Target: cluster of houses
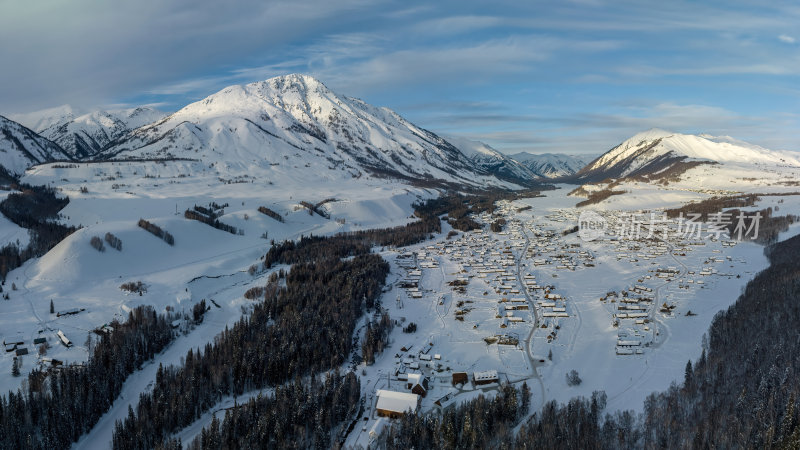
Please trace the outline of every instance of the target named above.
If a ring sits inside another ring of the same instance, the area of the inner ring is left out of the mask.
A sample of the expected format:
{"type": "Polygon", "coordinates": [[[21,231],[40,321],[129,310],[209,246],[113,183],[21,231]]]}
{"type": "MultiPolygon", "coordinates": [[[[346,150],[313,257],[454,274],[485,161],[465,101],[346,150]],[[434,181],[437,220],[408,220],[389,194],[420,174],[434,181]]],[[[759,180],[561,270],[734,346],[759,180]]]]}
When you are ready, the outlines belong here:
{"type": "MultiPolygon", "coordinates": [[[[3,344],[5,348],[6,353],[13,353],[17,356],[22,356],[28,354],[28,349],[23,339],[9,339],[11,340],[4,339],[3,344]]],[[[37,338],[34,342],[35,346],[37,343],[42,343],[46,341],[44,338],[37,338]]]]}
{"type": "Polygon", "coordinates": [[[415,252],[406,252],[399,255],[397,259],[397,264],[406,271],[405,277],[400,280],[399,286],[407,290],[409,298],[414,299],[419,299],[424,298],[420,289],[420,281],[422,277],[422,269],[432,269],[438,267],[438,262],[433,254],[434,246],[430,246],[425,249],[415,252]]]}
{"type": "MultiPolygon", "coordinates": [[[[422,398],[426,397],[432,387],[431,381],[422,373],[410,373],[399,380],[403,381],[402,390],[380,389],[376,391],[377,399],[375,409],[378,417],[398,418],[410,411],[415,412],[419,409],[422,398]]],[[[473,371],[471,377],[468,372],[452,372],[451,377],[452,386],[462,390],[471,380],[473,388],[498,383],[500,379],[497,370],[473,371]]],[[[434,404],[441,407],[446,402],[454,397],[454,392],[449,392],[448,394],[436,400],[434,404]]]]}
{"type": "MultiPolygon", "coordinates": [[[[411,299],[422,299],[422,281],[426,269],[435,269],[439,267],[439,258],[445,258],[460,268],[447,282],[456,291],[464,294],[472,278],[477,278],[486,284],[486,291],[502,297],[498,311],[502,319],[500,326],[505,327],[512,323],[523,321],[523,317],[517,316],[518,312],[528,312],[529,306],[516,276],[516,258],[524,246],[524,237],[518,224],[514,224],[500,234],[479,230],[461,233],[459,237],[430,245],[418,250],[405,252],[397,256],[396,263],[405,272],[396,285],[405,290],[411,299]]],[[[434,353],[434,343],[430,341],[418,342],[409,341],[396,353],[393,369],[389,374],[390,388],[376,390],[375,410],[378,416],[392,418],[400,417],[408,411],[417,411],[422,401],[434,387],[433,380],[449,369],[444,367],[441,354],[434,353]]],[[[494,370],[471,372],[451,372],[452,386],[461,389],[470,383],[474,387],[498,382],[498,372],[494,370]]],[[[434,404],[441,406],[458,393],[449,389],[447,394],[440,398],[435,398],[434,404]]],[[[470,310],[462,304],[459,310],[470,310]]],[[[483,217],[488,221],[491,217],[483,217]]]]}

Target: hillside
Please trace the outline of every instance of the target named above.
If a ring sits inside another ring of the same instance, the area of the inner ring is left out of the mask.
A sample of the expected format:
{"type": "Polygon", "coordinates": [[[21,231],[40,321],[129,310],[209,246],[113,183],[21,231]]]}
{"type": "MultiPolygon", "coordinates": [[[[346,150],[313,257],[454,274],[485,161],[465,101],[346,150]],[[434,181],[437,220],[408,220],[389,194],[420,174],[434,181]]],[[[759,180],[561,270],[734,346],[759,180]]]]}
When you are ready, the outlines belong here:
{"type": "Polygon", "coordinates": [[[461,151],[442,138],[409,122],[391,110],[372,106],[360,100],[337,95],[316,79],[295,74],[246,85],[230,86],[155,123],[141,127],[115,143],[101,154],[102,158],[189,158],[202,160],[210,166],[230,172],[247,173],[256,168],[300,178],[336,180],[364,177],[390,177],[435,185],[442,182],[480,186],[509,184],[499,181],[486,171],[475,167],[461,151]]]}
{"type": "Polygon", "coordinates": [[[0,115],[0,152],[2,156],[0,160],[0,165],[9,175],[18,176],[23,174],[26,169],[32,165],[59,160],[68,160],[73,159],[67,154],[55,143],[37,134],[33,131],[18,123],[4,117],[0,115]]]}

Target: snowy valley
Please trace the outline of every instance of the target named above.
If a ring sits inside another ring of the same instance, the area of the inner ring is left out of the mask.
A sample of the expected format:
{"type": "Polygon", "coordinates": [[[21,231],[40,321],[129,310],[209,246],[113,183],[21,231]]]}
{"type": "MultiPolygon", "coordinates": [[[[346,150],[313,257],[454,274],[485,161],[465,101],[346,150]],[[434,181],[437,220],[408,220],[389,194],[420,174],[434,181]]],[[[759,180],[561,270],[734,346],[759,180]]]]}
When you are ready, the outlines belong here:
{"type": "MultiPolygon", "coordinates": [[[[393,111],[334,93],[318,80],[304,75],[289,75],[251,84],[232,86],[168,115],[146,107],[110,112],[77,113],[67,109],[0,120],[0,161],[8,179],[1,198],[24,194],[29,186],[44,186],[69,203],[48,220],[76,229],[53,247],[5,269],[0,304],[0,332],[7,348],[0,359],[0,385],[6,393],[23,387],[31,370],[56,371],[85,366],[99,342],[140,305],[150,305],[157,314],[170,314],[174,340],[131,373],[108,409],[72,445],[80,449],[108,448],[119,422],[136,410],[141,394],[155,392],[164,367],[184,365],[190,349],[197,355],[243,318],[252,317],[268,286],[287,287],[294,266],[281,260],[271,265],[265,256],[280,242],[349,234],[436,221],[440,229],[418,233],[421,240],[408,245],[380,244],[368,251],[389,264],[385,282],[355,321],[347,359],[314,374],[353,373],[360,383],[361,406],[333,429],[333,440],[348,447],[369,447],[409,402],[422,413],[440,414],[478,396],[501,396],[505,385],[530,389],[530,404],[520,420],[531,418],[553,399],[559,402],[605,390],[607,411],[641,410],[648,395],[683,380],[686,361],[700,359],[713,318],[732,305],[749,281],[770,265],[764,246],[798,235],[800,154],[769,150],[729,138],[651,130],[632,137],[590,162],[581,156],[504,154],[484,144],[437,134],[414,125],[393,111]],[[744,199],[736,213],[764,212],[763,233],[774,233],[769,242],[703,233],[683,235],[676,211],[722,198],[744,199]],[[386,315],[389,325],[380,350],[365,358],[366,331],[386,315]],[[587,210],[603,221],[605,234],[587,239],[580,229],[587,210]],[[457,205],[425,216],[424,207],[452,195],[457,205]],[[634,236],[631,228],[637,219],[643,224],[634,236]]],[[[272,392],[292,379],[235,393],[221,392],[186,425],[167,434],[187,444],[234,405],[272,392]]],[[[0,245],[22,251],[32,238],[21,224],[0,216],[0,245]]],[[[340,258],[348,262],[366,256],[355,251],[340,258]]]]}

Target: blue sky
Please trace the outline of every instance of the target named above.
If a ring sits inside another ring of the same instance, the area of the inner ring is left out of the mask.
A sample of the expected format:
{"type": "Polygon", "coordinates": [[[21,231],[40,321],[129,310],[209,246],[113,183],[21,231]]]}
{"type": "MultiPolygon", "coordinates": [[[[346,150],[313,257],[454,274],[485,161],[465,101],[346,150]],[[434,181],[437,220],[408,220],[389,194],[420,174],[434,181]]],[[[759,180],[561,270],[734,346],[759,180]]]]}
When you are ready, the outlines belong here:
{"type": "Polygon", "coordinates": [[[655,126],[679,132],[728,135],[772,148],[800,151],[800,5],[795,2],[692,1],[655,2],[615,0],[454,2],[364,1],[360,0],[322,1],[114,0],[34,1],[0,0],[0,114],[20,113],[66,104],[81,108],[152,104],[168,112],[229,86],[294,72],[315,76],[336,92],[392,108],[418,125],[445,135],[461,135],[486,142],[502,151],[600,153],[635,133],[655,126]]]}

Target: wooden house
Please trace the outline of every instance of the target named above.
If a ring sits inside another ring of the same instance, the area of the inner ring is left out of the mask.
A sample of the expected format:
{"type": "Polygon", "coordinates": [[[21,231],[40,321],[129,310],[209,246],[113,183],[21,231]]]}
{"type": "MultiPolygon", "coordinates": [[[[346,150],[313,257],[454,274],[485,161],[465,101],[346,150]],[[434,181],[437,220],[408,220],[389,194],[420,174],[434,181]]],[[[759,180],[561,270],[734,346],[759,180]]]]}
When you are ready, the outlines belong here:
{"type": "Polygon", "coordinates": [[[468,374],[465,372],[453,372],[452,375],[452,383],[454,386],[458,384],[466,384],[469,380],[468,374]]]}

